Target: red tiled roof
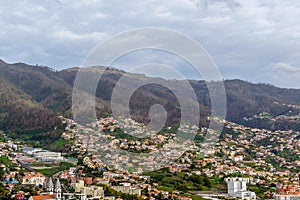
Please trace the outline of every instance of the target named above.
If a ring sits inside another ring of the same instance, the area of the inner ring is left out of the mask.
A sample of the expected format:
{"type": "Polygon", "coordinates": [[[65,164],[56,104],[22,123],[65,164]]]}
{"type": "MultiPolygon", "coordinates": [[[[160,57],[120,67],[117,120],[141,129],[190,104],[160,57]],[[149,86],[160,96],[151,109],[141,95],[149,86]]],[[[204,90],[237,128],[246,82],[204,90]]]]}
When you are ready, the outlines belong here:
{"type": "Polygon", "coordinates": [[[54,195],[43,195],[41,196],[33,196],[31,197],[35,200],[41,200],[54,199],[54,195]]]}

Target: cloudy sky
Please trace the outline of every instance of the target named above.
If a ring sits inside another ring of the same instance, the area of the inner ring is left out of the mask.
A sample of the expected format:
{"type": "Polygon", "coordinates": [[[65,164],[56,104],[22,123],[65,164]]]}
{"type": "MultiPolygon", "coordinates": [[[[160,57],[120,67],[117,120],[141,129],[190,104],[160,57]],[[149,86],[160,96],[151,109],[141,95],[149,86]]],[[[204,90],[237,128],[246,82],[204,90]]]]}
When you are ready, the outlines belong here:
{"type": "MultiPolygon", "coordinates": [[[[300,1],[288,0],[158,0],[130,0],[126,1],[118,0],[87,0],[83,1],[65,0],[36,0],[21,1],[3,0],[0,4],[0,58],[9,63],[18,62],[46,65],[56,69],[61,69],[69,67],[80,66],[88,54],[100,43],[106,39],[121,32],[136,28],[149,27],[160,27],[172,29],[187,35],[195,40],[205,48],[218,67],[223,78],[228,79],[238,78],[254,82],[264,82],[283,87],[293,87],[300,88],[300,1]]],[[[154,61],[176,66],[180,70],[185,71],[186,64],[172,56],[162,55],[158,56],[159,52],[148,52],[144,54],[133,54],[115,63],[116,67],[127,69],[123,66],[138,65],[154,61]],[[148,59],[155,57],[155,60],[148,59]]],[[[193,78],[192,71],[189,77],[193,78]]]]}

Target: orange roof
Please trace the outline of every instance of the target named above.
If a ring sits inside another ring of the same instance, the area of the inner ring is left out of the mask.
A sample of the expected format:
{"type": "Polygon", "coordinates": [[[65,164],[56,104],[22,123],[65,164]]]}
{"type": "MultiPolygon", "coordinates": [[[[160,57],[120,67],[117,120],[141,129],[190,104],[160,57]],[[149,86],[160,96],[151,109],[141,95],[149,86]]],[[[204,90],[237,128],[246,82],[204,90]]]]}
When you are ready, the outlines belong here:
{"type": "Polygon", "coordinates": [[[54,195],[44,195],[40,196],[32,196],[33,200],[41,200],[54,199],[54,195]]]}

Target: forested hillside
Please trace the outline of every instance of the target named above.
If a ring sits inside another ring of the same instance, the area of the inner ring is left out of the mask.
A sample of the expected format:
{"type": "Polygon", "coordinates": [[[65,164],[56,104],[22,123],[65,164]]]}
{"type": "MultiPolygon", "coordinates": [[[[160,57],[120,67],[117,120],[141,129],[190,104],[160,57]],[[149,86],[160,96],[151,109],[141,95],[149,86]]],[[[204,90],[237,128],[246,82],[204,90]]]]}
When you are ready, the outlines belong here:
{"type": "MultiPolygon", "coordinates": [[[[67,117],[72,117],[71,108],[72,102],[72,88],[79,68],[71,68],[60,71],[56,71],[48,67],[38,66],[33,66],[22,63],[10,64],[0,61],[1,89],[1,114],[0,127],[6,130],[19,128],[20,129],[26,128],[30,129],[41,128],[52,129],[58,121],[54,116],[63,115],[67,117]]],[[[226,91],[227,101],[227,120],[254,127],[260,127],[272,129],[299,129],[299,122],[296,120],[285,119],[275,120],[269,120],[257,118],[249,120],[244,120],[263,112],[267,112],[274,118],[292,110],[289,104],[300,105],[300,90],[294,89],[284,89],[266,84],[255,84],[239,80],[228,80],[224,82],[226,91]]],[[[146,84],[135,91],[130,100],[130,110],[131,114],[135,120],[146,123],[149,122],[148,111],[152,104],[160,104],[164,106],[168,114],[167,125],[173,125],[179,122],[180,118],[180,108],[178,100],[172,91],[158,84],[146,84]]],[[[106,70],[100,81],[96,92],[97,110],[98,116],[106,115],[111,113],[110,104],[111,96],[116,84],[124,74],[124,72],[116,69],[101,67],[106,70]]],[[[189,80],[196,93],[201,111],[201,125],[207,125],[206,117],[210,112],[210,99],[208,90],[204,81],[189,80]]],[[[146,80],[153,79],[154,83],[159,78],[152,78],[139,74],[126,74],[127,83],[131,81],[141,83],[146,80]]],[[[162,80],[167,81],[176,86],[181,87],[182,82],[173,80],[162,80]]],[[[86,73],[93,73],[92,68],[87,68],[86,73]]],[[[299,112],[295,108],[293,112],[299,112]]]]}

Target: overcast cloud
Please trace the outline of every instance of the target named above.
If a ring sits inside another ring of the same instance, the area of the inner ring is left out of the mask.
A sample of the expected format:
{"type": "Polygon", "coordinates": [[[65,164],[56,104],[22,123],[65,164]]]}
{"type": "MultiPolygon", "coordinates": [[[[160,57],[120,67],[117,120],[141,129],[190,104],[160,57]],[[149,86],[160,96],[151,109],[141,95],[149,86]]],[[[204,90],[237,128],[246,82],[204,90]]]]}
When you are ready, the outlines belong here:
{"type": "MultiPolygon", "coordinates": [[[[91,50],[98,44],[109,37],[129,29],[145,27],[165,27],[181,32],[191,37],[201,44],[209,53],[219,68],[224,79],[238,78],[254,82],[265,82],[284,87],[293,87],[300,88],[300,1],[288,0],[200,0],[131,0],[127,1],[115,0],[106,1],[102,0],[95,0],[75,1],[69,0],[19,1],[3,0],[0,4],[0,58],[8,62],[22,62],[45,65],[58,69],[69,67],[79,66],[91,50]]],[[[124,69],[128,66],[161,61],[161,57],[152,53],[152,56],[141,56],[137,58],[131,57],[120,59],[115,65],[124,69]]],[[[165,57],[163,64],[173,65],[178,69],[186,72],[184,63],[175,59],[165,57]]],[[[189,77],[193,78],[192,71],[189,77]]]]}

